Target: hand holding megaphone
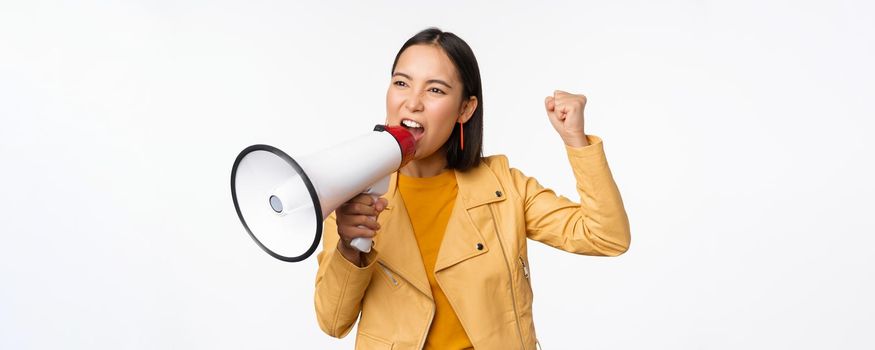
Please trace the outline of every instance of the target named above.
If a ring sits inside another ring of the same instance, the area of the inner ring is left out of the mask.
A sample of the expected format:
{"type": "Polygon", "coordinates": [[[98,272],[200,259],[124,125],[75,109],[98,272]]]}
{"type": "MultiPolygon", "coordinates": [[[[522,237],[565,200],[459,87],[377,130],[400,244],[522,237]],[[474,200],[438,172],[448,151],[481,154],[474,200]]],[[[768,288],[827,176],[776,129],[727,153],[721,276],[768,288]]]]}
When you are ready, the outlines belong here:
{"type": "MultiPolygon", "coordinates": [[[[380,200],[380,196],[384,195],[388,190],[390,179],[391,177],[387,176],[365,189],[361,195],[353,198],[363,197],[365,201],[360,201],[357,203],[376,207],[376,203],[380,200]]],[[[364,218],[359,218],[357,228],[367,231],[370,228],[374,230],[374,235],[377,228],[373,228],[369,224],[377,222],[377,217],[381,211],[385,208],[386,203],[377,211],[366,210],[362,213],[352,212],[346,215],[364,215],[364,218]]],[[[349,241],[349,245],[364,253],[369,253],[373,244],[372,235],[366,236],[353,238],[349,241]]],[[[338,222],[338,227],[339,233],[341,229],[338,222]]]]}
{"type": "Polygon", "coordinates": [[[339,249],[346,258],[355,264],[360,258],[359,252],[369,252],[372,245],[372,240],[381,227],[377,220],[380,214],[386,207],[388,203],[386,199],[373,194],[363,193],[343,204],[335,211],[337,226],[337,230],[340,240],[339,249]]]}

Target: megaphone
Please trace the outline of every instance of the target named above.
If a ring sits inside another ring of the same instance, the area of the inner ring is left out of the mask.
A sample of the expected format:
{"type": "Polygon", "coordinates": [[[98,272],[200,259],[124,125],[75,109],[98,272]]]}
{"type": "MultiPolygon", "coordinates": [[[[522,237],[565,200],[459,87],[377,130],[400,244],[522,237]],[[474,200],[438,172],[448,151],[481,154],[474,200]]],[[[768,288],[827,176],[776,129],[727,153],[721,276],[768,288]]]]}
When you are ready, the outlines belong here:
{"type": "MultiPolygon", "coordinates": [[[[389,176],[412,160],[415,150],[415,137],[402,126],[375,125],[374,131],[296,160],[279,149],[268,145],[252,145],[240,152],[233,165],[231,173],[231,192],[237,215],[246,230],[259,247],[272,256],[283,261],[296,262],[306,259],[314,252],[321,239],[323,220],[342,204],[361,193],[367,193],[376,197],[386,193],[389,183],[389,176]]],[[[350,244],[363,252],[370,252],[372,239],[356,238],[350,244]]]]}

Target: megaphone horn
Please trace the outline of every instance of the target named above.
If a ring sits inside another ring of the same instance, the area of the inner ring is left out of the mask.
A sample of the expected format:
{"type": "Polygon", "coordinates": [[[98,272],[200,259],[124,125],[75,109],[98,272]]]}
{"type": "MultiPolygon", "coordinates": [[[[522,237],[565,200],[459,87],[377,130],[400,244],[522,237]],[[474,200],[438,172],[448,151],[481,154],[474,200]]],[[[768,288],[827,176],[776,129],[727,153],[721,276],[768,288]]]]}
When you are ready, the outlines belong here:
{"type": "MultiPolygon", "coordinates": [[[[296,262],[306,259],[314,252],[320,241],[324,219],[339,206],[360,193],[367,193],[377,197],[388,191],[389,176],[412,160],[415,150],[415,137],[402,126],[377,125],[372,132],[296,160],[278,148],[267,145],[253,145],[246,148],[237,156],[231,171],[231,192],[237,215],[246,230],[259,247],[272,256],[283,261],[296,262]]],[[[372,245],[371,239],[356,238],[350,243],[360,251],[369,252],[372,245]]]]}

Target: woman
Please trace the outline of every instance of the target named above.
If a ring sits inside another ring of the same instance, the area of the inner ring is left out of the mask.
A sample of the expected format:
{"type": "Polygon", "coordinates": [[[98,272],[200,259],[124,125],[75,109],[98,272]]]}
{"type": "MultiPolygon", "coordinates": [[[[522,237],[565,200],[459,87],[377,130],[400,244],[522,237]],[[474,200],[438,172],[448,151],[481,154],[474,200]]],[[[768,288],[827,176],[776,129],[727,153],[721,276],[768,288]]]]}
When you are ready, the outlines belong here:
{"type": "Polygon", "coordinates": [[[545,109],[551,123],[565,143],[582,203],[577,204],[540,186],[537,181],[512,168],[504,156],[481,157],[483,102],[478,64],[469,46],[454,34],[433,28],[421,31],[404,44],[395,59],[387,95],[387,124],[407,127],[417,139],[415,158],[392,177],[389,192],[377,201],[363,194],[347,202],[326,220],[316,282],[315,305],[320,328],[333,337],[345,337],[361,313],[356,341],[356,349],[535,349],[537,342],[532,319],[532,300],[526,237],[577,254],[615,256],[626,252],[630,239],[628,220],[598,137],[585,135],[583,115],[586,97],[558,91],[545,99],[545,109]],[[348,244],[356,237],[374,237],[374,248],[365,255],[348,244]]]}

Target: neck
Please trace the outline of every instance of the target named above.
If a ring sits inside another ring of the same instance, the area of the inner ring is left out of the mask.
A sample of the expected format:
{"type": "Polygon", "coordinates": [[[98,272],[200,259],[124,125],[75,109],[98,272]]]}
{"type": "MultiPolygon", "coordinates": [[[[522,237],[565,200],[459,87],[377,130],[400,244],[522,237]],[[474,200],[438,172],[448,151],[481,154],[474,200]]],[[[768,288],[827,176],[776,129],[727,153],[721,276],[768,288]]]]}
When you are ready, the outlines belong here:
{"type": "Polygon", "coordinates": [[[410,162],[399,170],[403,175],[413,177],[429,177],[436,176],[445,170],[447,165],[445,151],[441,150],[434,153],[422,159],[416,159],[410,162]]]}

